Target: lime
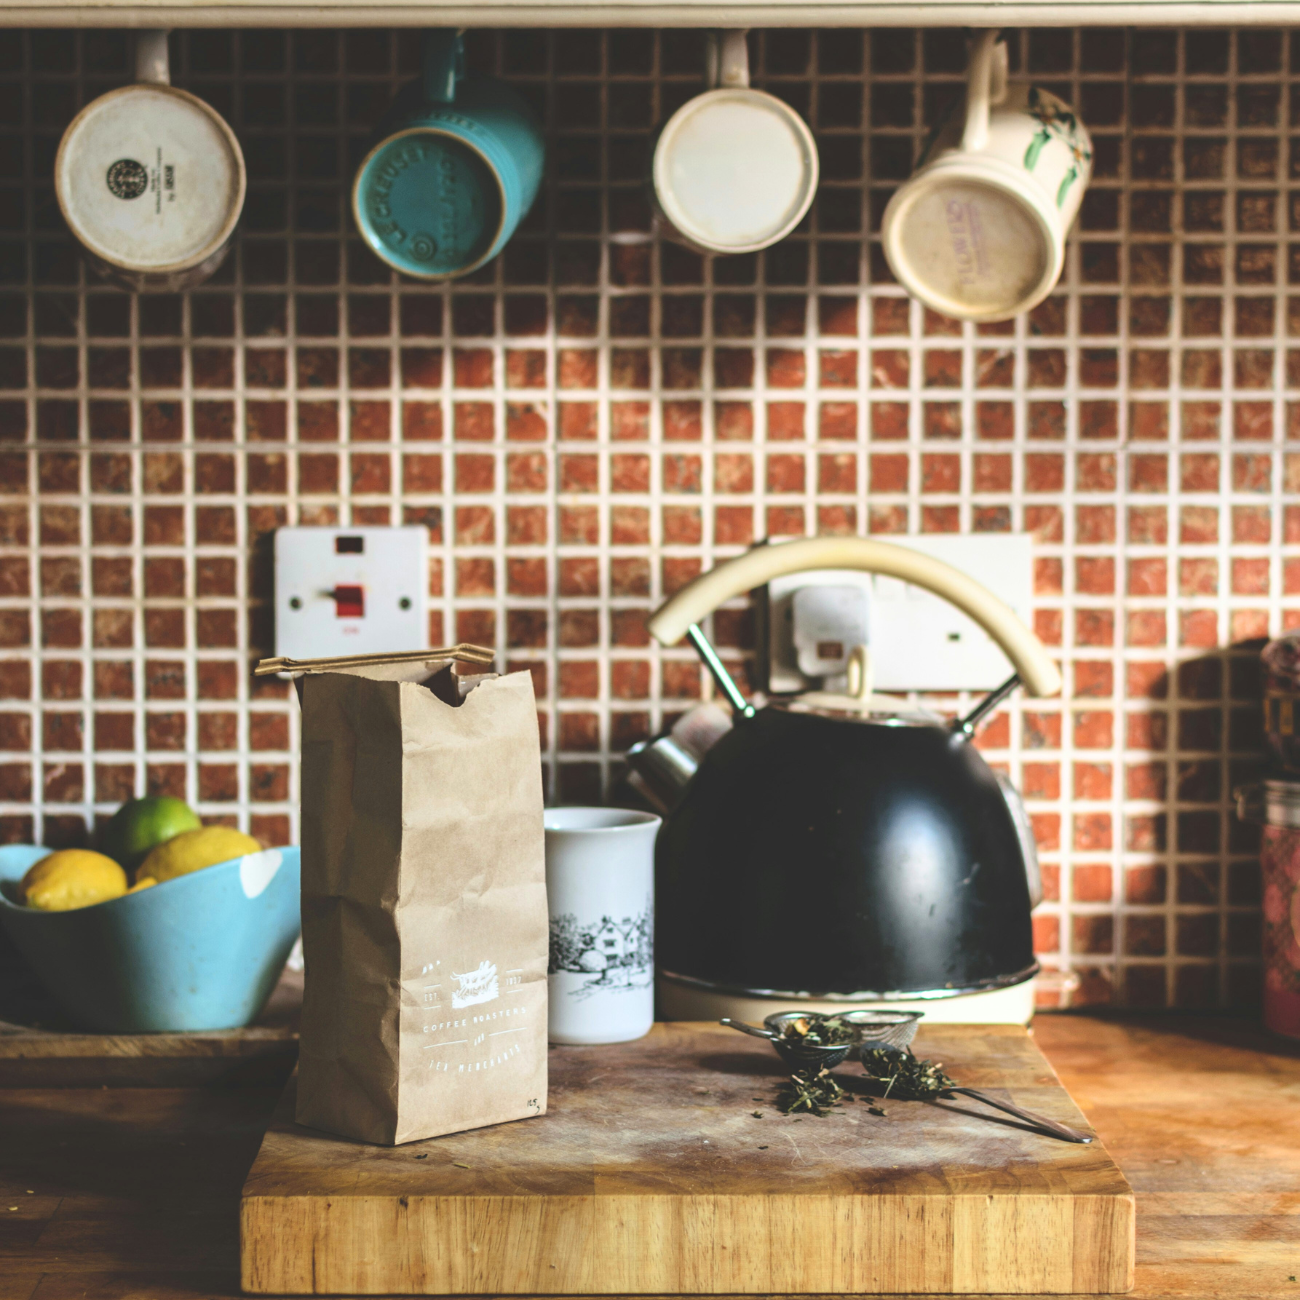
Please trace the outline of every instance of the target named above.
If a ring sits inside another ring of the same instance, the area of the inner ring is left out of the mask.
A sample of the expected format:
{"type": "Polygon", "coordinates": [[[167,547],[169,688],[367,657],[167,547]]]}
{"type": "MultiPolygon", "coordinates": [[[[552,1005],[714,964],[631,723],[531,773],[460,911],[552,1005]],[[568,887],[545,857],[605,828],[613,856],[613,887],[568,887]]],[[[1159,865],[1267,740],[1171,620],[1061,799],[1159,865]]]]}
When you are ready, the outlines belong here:
{"type": "Polygon", "coordinates": [[[50,911],[73,910],[93,905],[127,893],[126,874],[118,863],[105,855],[89,850],[71,849],[54,852],[34,864],[23,877],[22,886],[27,906],[50,911]]]}
{"type": "Polygon", "coordinates": [[[201,827],[200,818],[182,799],[169,796],[147,796],[125,802],[102,829],[99,837],[102,850],[117,861],[129,872],[133,872],[153,848],[180,834],[201,827]]]}
{"type": "Polygon", "coordinates": [[[261,850],[261,843],[236,829],[223,826],[208,826],[180,834],[153,849],[143,863],[138,873],[140,880],[150,876],[160,883],[189,873],[261,850]]]}

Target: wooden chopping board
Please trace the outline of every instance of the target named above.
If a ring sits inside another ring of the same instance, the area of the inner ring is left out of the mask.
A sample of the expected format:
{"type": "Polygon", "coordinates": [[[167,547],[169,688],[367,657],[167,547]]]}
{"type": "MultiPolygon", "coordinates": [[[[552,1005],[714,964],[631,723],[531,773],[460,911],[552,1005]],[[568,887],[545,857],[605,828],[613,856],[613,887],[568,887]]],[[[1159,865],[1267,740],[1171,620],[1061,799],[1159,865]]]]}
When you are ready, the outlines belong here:
{"type": "MultiPolygon", "coordinates": [[[[296,1126],[291,1080],[241,1194],[242,1287],[254,1293],[475,1295],[1120,1292],[1132,1286],[1135,1200],[1127,1182],[1100,1143],[1078,1146],[1043,1136],[969,1099],[924,1103],[886,1101],[882,1119],[856,1099],[825,1118],[782,1116],[772,1103],[784,1070],[766,1045],[713,1024],[658,1024],[646,1038],[626,1045],[551,1048],[549,1113],[542,1117],[393,1148],[370,1146],[296,1126]]],[[[924,1027],[914,1046],[966,1085],[993,1091],[1075,1127],[1089,1128],[1030,1035],[1020,1027],[955,1025],[924,1027]]],[[[865,1095],[857,1063],[836,1071],[843,1085],[865,1095]]]]}

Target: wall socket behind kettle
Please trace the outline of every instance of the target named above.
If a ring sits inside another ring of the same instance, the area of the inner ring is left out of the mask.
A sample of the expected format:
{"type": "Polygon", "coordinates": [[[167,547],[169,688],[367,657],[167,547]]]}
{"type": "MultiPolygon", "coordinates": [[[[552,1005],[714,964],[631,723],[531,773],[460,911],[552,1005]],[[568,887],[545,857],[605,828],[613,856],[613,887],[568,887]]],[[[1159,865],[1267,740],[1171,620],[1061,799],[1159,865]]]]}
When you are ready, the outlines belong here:
{"type": "MultiPolygon", "coordinates": [[[[990,690],[1014,671],[1003,652],[976,623],[943,599],[898,580],[855,571],[818,570],[776,579],[755,600],[758,614],[759,676],[769,694],[801,692],[814,687],[842,691],[850,652],[855,644],[867,644],[870,650],[875,689],[883,691],[932,690],[990,690]]],[[[1029,534],[992,534],[885,537],[878,539],[913,549],[962,570],[1002,599],[1027,623],[1032,623],[1033,540],[1029,534]]]]}

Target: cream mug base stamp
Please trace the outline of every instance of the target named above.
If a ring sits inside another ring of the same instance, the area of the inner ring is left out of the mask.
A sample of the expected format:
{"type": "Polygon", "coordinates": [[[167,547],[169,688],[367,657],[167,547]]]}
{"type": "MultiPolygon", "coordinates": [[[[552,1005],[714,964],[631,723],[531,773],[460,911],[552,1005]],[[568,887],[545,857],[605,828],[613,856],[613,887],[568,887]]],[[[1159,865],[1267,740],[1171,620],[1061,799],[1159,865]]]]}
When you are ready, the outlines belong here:
{"type": "Polygon", "coordinates": [[[750,253],[769,247],[789,235],[808,212],[818,183],[819,161],[813,134],[798,113],[776,97],[750,87],[746,34],[742,29],[708,34],[705,80],[712,88],[686,102],[665,124],[655,145],[652,163],[652,194],[661,233],[701,252],[716,254],[750,253]]]}
{"type": "Polygon", "coordinates": [[[1066,240],[1091,174],[1093,146],[1074,109],[1049,92],[1033,85],[1008,86],[1006,46],[998,42],[996,30],[978,33],[970,62],[964,118],[955,111],[936,128],[911,179],[893,195],[881,223],[884,254],[896,277],[911,294],[936,311],[958,320],[988,321],[1006,320],[1039,304],[1053,288],[1064,265],[1066,240]]]}
{"type": "Polygon", "coordinates": [[[649,1032],[654,1020],[653,903],[654,846],[661,819],[654,814],[603,807],[559,807],[544,811],[548,907],[550,922],[548,1033],[550,1042],[568,1044],[607,1044],[634,1040],[649,1032]]]}
{"type": "Polygon", "coordinates": [[[166,32],[142,32],[136,38],[137,83],[105,93],[84,108],[65,131],[55,161],[55,191],[62,214],[93,267],[105,277],[134,291],[177,292],[205,281],[223,261],[244,202],[247,175],[239,143],[227,123],[204,101],[169,84],[166,32]]]}

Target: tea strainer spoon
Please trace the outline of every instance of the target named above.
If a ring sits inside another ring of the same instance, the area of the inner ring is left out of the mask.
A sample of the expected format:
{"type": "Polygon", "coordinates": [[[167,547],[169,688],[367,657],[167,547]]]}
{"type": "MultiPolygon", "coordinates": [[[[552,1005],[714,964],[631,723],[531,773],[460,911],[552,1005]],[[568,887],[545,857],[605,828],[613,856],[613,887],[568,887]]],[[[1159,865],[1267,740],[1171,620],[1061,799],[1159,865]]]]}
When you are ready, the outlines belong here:
{"type": "Polygon", "coordinates": [[[725,1017],[719,1021],[723,1025],[769,1041],[787,1064],[797,1067],[816,1065],[829,1070],[864,1049],[877,1048],[905,1049],[915,1036],[922,1012],[853,1010],[830,1016],[798,1011],[776,1013],[765,1017],[762,1027],[725,1017]],[[830,1020],[840,1020],[852,1030],[852,1038],[846,1044],[811,1044],[789,1034],[787,1027],[801,1020],[830,1020]]]}

